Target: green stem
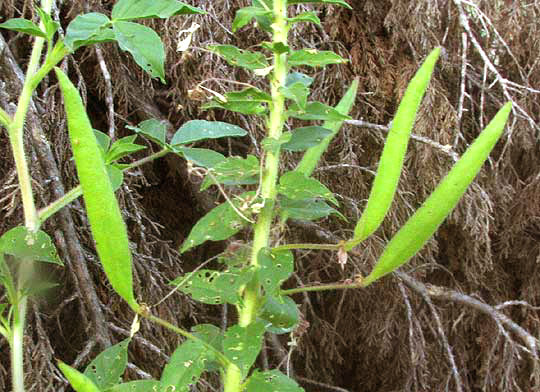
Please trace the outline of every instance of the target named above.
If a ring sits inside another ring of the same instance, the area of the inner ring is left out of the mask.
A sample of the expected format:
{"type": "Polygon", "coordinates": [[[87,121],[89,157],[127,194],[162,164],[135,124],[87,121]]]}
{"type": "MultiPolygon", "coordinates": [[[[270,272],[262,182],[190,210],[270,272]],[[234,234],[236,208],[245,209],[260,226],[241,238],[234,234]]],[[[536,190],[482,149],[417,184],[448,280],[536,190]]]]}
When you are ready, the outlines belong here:
{"type": "MultiPolygon", "coordinates": [[[[261,183],[261,196],[264,201],[264,206],[261,211],[254,226],[254,234],[250,262],[252,266],[258,267],[258,254],[261,249],[269,245],[271,226],[274,215],[274,209],[277,192],[276,185],[279,172],[280,149],[272,151],[267,151],[265,155],[263,173],[261,183]]],[[[286,117],[285,112],[285,99],[280,90],[285,84],[288,69],[286,53],[274,53],[274,67],[271,82],[271,90],[272,100],[268,124],[268,138],[279,139],[282,133],[286,117]]],[[[238,326],[245,327],[252,323],[256,318],[260,297],[260,284],[257,279],[253,279],[245,288],[243,296],[243,305],[239,310],[238,326]]],[[[287,45],[288,26],[287,21],[287,0],[273,0],[274,21],[272,25],[273,31],[273,44],[280,44],[287,45]]],[[[241,392],[242,375],[237,366],[227,366],[224,377],[224,392],[241,392]]]]}
{"type": "Polygon", "coordinates": [[[230,367],[231,366],[236,367],[228,358],[219,351],[212,346],[196,336],[189,332],[172,324],[167,321],[153,315],[149,313],[148,308],[141,306],[137,313],[142,317],[146,318],[154,323],[159,325],[189,339],[191,339],[200,343],[215,354],[218,359],[222,364],[224,366],[230,367]]]}
{"type": "Polygon", "coordinates": [[[12,121],[12,120],[8,113],[4,111],[4,110],[0,108],[0,125],[2,125],[7,128],[8,130],[12,121]]]}
{"type": "Polygon", "coordinates": [[[296,244],[291,244],[281,245],[273,248],[274,251],[288,250],[301,249],[324,250],[339,250],[342,245],[340,244],[321,244],[301,243],[296,244]]]}
{"type": "Polygon", "coordinates": [[[17,303],[12,305],[14,314],[13,323],[10,336],[11,367],[13,392],[24,392],[24,348],[23,344],[25,319],[27,300],[26,295],[17,301],[17,303]]]}
{"type": "Polygon", "coordinates": [[[284,296],[286,295],[290,295],[298,293],[307,292],[326,291],[333,290],[337,290],[356,289],[366,287],[362,283],[358,282],[351,283],[337,283],[312,286],[299,287],[291,289],[284,290],[280,290],[280,294],[284,296]]]}
{"type": "MultiPolygon", "coordinates": [[[[82,189],[80,185],[78,185],[63,195],[63,196],[49,204],[49,205],[38,211],[38,216],[40,225],[44,222],[50,217],[57,212],[82,195],[82,189]]],[[[124,171],[137,167],[163,156],[169,153],[170,151],[167,147],[146,157],[134,162],[130,164],[126,167],[121,170],[124,171]]]]}

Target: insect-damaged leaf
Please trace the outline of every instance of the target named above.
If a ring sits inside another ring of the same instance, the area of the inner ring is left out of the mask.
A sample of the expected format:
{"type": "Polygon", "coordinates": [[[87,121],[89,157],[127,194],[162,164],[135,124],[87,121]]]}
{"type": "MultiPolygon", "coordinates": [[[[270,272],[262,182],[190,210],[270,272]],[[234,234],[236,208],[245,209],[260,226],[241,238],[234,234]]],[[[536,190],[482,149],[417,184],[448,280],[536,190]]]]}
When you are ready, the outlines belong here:
{"type": "Polygon", "coordinates": [[[273,370],[261,372],[256,369],[247,381],[245,392],[304,392],[304,389],[299,386],[295,381],[277,370],[273,370]]]}
{"type": "Polygon", "coordinates": [[[258,260],[260,267],[258,272],[259,280],[268,294],[276,294],[284,281],[290,277],[294,269],[294,258],[292,252],[287,250],[281,251],[274,251],[269,248],[262,248],[258,254],[258,260]]]}
{"type": "Polygon", "coordinates": [[[62,265],[64,265],[59,258],[55,247],[47,233],[40,230],[35,233],[30,233],[23,225],[9,230],[0,237],[0,254],[8,254],[13,256],[17,259],[24,259],[36,261],[40,261],[62,265]]]}
{"type": "Polygon", "coordinates": [[[108,348],[97,356],[86,368],[84,374],[87,377],[97,386],[102,390],[109,388],[117,384],[121,381],[121,377],[125,371],[127,364],[127,351],[130,340],[129,338],[108,348]]]}
{"type": "Polygon", "coordinates": [[[265,323],[261,321],[254,321],[246,327],[235,325],[227,329],[224,336],[223,345],[223,352],[225,356],[239,368],[243,377],[247,375],[251,367],[255,361],[260,351],[262,343],[262,338],[265,331],[265,323]]]}

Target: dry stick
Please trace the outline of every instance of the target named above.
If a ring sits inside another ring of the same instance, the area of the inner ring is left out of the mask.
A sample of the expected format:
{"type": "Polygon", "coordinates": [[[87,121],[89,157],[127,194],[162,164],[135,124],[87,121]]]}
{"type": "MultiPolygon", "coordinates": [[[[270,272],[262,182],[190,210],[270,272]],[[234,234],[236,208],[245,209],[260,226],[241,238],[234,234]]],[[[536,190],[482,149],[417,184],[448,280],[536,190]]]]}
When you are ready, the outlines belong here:
{"type": "Polygon", "coordinates": [[[462,120],[463,112],[464,101],[466,93],[466,81],[467,77],[466,73],[467,67],[467,51],[468,47],[467,34],[462,32],[462,63],[461,70],[460,93],[458,106],[457,123],[457,131],[454,139],[453,146],[454,150],[456,148],[459,140],[462,136],[461,131],[461,124],[462,120]]]}
{"type": "MultiPolygon", "coordinates": [[[[169,362],[169,356],[165,354],[163,350],[156,346],[152,343],[139,334],[135,334],[132,338],[134,341],[144,347],[146,350],[154,353],[161,357],[164,361],[169,362]]],[[[111,322],[108,323],[109,328],[115,332],[128,337],[131,335],[130,331],[126,329],[120,327],[111,322]]]]}
{"type": "MultiPolygon", "coordinates": [[[[93,332],[102,349],[111,345],[108,331],[105,327],[105,319],[100,307],[100,302],[97,296],[77,234],[71,214],[68,209],[63,208],[56,217],[58,226],[61,228],[65,246],[59,247],[72,268],[69,269],[75,282],[81,300],[89,314],[92,321],[93,332]]],[[[61,175],[49,143],[41,127],[40,117],[35,103],[30,104],[26,123],[31,132],[32,138],[32,145],[35,149],[43,172],[49,174],[49,184],[53,199],[57,199],[64,195],[65,191],[64,186],[61,180],[61,175]]],[[[2,37],[0,35],[0,47],[4,47],[0,60],[0,75],[12,86],[20,92],[23,82],[21,78],[23,74],[14,57],[2,37]]],[[[16,97],[11,97],[12,102],[16,102],[16,97]]]]}
{"type": "Polygon", "coordinates": [[[407,311],[407,319],[409,323],[409,341],[410,353],[411,367],[413,375],[413,379],[415,390],[418,390],[418,386],[417,369],[415,365],[415,359],[414,336],[413,331],[414,327],[413,322],[413,316],[412,307],[403,283],[399,281],[398,286],[402,295],[407,311]]]}
{"type": "Polygon", "coordinates": [[[538,340],[526,330],[494,307],[468,295],[453,290],[438,286],[426,285],[418,281],[407,274],[396,270],[395,274],[414,290],[419,293],[424,293],[433,298],[451,301],[465,305],[475,309],[487,315],[500,325],[504,325],[512,332],[518,336],[528,348],[521,347],[531,354],[534,359],[538,360],[538,340]]]}
{"type": "MultiPolygon", "coordinates": [[[[413,134],[411,134],[410,138],[419,142],[427,144],[441,151],[452,158],[455,163],[459,159],[459,155],[454,151],[450,145],[443,145],[437,142],[425,137],[413,134]]],[[[362,120],[346,120],[345,123],[356,126],[381,131],[385,133],[388,133],[391,127],[382,125],[370,123],[362,120]]]]}
{"type": "MultiPolygon", "coordinates": [[[[495,76],[503,91],[503,93],[506,99],[513,102],[513,108],[521,113],[527,120],[532,128],[539,130],[540,126],[536,125],[535,121],[529,116],[527,112],[518,105],[509,93],[507,86],[508,82],[497,70],[474,35],[471,30],[468,17],[462,6],[462,0],[454,0],[454,3],[458,9],[460,16],[460,23],[467,33],[475,48],[477,50],[485,64],[495,76]]],[[[509,132],[509,139],[511,135],[511,131],[509,132]]]]}
{"type": "Polygon", "coordinates": [[[116,136],[115,133],[115,114],[114,107],[113,92],[110,74],[104,59],[103,53],[101,49],[100,45],[95,45],[94,47],[100,68],[104,79],[105,85],[105,100],[107,105],[108,111],[108,121],[109,125],[108,134],[112,141],[114,141],[116,136]]]}
{"type": "Polygon", "coordinates": [[[332,391],[345,392],[349,392],[349,390],[335,386],[320,382],[314,380],[299,376],[296,376],[296,379],[300,380],[300,381],[318,386],[332,391]]]}

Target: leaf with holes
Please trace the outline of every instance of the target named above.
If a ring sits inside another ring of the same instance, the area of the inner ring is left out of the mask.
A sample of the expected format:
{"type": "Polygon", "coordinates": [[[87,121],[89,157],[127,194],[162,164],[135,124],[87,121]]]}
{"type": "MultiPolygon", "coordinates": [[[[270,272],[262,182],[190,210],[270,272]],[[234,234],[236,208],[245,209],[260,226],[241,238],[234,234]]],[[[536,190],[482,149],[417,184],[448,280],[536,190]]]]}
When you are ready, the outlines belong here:
{"type": "Polygon", "coordinates": [[[292,200],[298,200],[320,198],[326,199],[338,207],[339,204],[331,191],[323,184],[314,178],[308,177],[301,173],[296,171],[291,171],[283,174],[279,180],[278,193],[283,195],[292,200]]]}
{"type": "Polygon", "coordinates": [[[205,369],[208,362],[214,360],[215,354],[201,342],[189,339],[184,342],[175,350],[163,371],[161,379],[161,384],[167,390],[179,392],[190,392],[191,386],[197,382],[200,376],[205,369]]]}
{"type": "Polygon", "coordinates": [[[236,304],[240,303],[241,299],[239,292],[241,287],[251,280],[254,273],[253,268],[248,267],[241,269],[233,269],[223,272],[205,269],[178,277],[168,284],[177,286],[179,290],[199,301],[208,304],[221,304],[225,303],[236,304]]]}
{"type": "Polygon", "coordinates": [[[327,65],[334,64],[342,64],[348,61],[337,54],[331,51],[319,51],[315,49],[301,49],[303,50],[293,51],[288,58],[288,64],[291,66],[300,66],[304,65],[312,67],[323,67],[327,65]]]}
{"type": "Polygon", "coordinates": [[[231,65],[248,69],[253,71],[258,69],[267,68],[269,65],[264,54],[240,49],[231,45],[213,45],[208,47],[209,50],[217,54],[226,60],[231,65]]]}
{"type": "Polygon", "coordinates": [[[215,151],[209,149],[197,148],[192,148],[177,146],[172,147],[173,151],[181,155],[187,160],[192,162],[196,165],[209,169],[214,167],[220,163],[226,160],[225,156],[215,151]]]}
{"type": "Polygon", "coordinates": [[[291,135],[290,140],[283,144],[282,143],[282,148],[289,151],[302,151],[317,145],[321,143],[326,137],[332,134],[332,130],[319,126],[309,126],[305,127],[301,127],[294,130],[291,135]]]}
{"type": "Polygon", "coordinates": [[[161,0],[157,1],[153,0],[118,0],[114,6],[112,12],[112,18],[116,20],[124,20],[148,18],[161,18],[165,19],[175,15],[188,14],[206,14],[203,10],[197,8],[176,0],[161,0]]]}
{"type": "Polygon", "coordinates": [[[275,251],[268,248],[262,248],[258,254],[258,260],[260,267],[258,273],[259,280],[267,293],[274,294],[278,291],[282,283],[291,276],[294,269],[294,258],[292,252],[287,250],[281,251],[275,251]]]}
{"type": "Polygon", "coordinates": [[[0,28],[11,30],[27,34],[38,37],[47,38],[47,34],[43,31],[35,24],[31,21],[26,19],[20,18],[12,18],[3,23],[0,24],[0,28]]]}
{"type": "Polygon", "coordinates": [[[127,364],[127,351],[130,340],[129,338],[108,348],[97,356],[86,368],[84,374],[89,379],[102,390],[112,387],[120,383],[121,377],[125,371],[127,364]]]}
{"type": "MultiPolygon", "coordinates": [[[[188,237],[180,248],[180,252],[182,253],[209,240],[214,241],[219,241],[224,240],[232,236],[242,229],[248,222],[238,214],[227,201],[213,209],[197,222],[191,231],[188,237]]],[[[253,196],[253,192],[248,192],[239,196],[244,198],[253,196]]],[[[237,206],[241,204],[241,200],[237,198],[233,203],[237,206]]]]}
{"type": "Polygon", "coordinates": [[[12,229],[3,234],[0,238],[0,254],[8,254],[13,256],[17,259],[26,259],[35,261],[39,261],[63,265],[62,261],[58,257],[56,249],[51,239],[48,234],[40,230],[35,233],[30,233],[23,225],[12,229]]]}
{"type": "Polygon", "coordinates": [[[106,15],[99,13],[86,13],[88,14],[79,15],[68,25],[64,41],[66,46],[73,51],[83,46],[106,42],[111,42],[115,40],[115,36],[111,26],[111,21],[106,15]]]}
{"type": "Polygon", "coordinates": [[[265,295],[265,302],[260,312],[259,318],[267,321],[271,324],[265,328],[269,332],[277,334],[282,334],[291,332],[299,322],[299,313],[297,304],[289,296],[281,297],[282,296],[265,295]]]}
{"type": "Polygon", "coordinates": [[[246,383],[246,387],[245,392],[304,392],[304,389],[299,386],[295,381],[277,370],[273,370],[262,372],[255,370],[246,383]]]}
{"type": "Polygon", "coordinates": [[[306,220],[310,221],[320,219],[328,216],[331,214],[335,214],[346,220],[344,216],[335,209],[329,206],[325,201],[318,199],[314,199],[292,200],[283,196],[279,198],[279,205],[280,213],[283,219],[293,219],[306,220]]]}
{"type": "Polygon", "coordinates": [[[164,46],[158,34],[152,29],[141,24],[124,21],[115,21],[113,25],[114,36],[121,49],[130,53],[137,64],[145,71],[153,77],[159,78],[165,85],[165,72],[164,68],[165,52],[164,46]]]}
{"type": "Polygon", "coordinates": [[[166,134],[167,128],[165,123],[156,119],[148,119],[138,124],[137,127],[130,126],[126,126],[126,128],[130,129],[137,133],[141,134],[160,145],[160,146],[164,146],[166,141],[166,134]]]}
{"type": "Polygon", "coordinates": [[[233,326],[228,328],[225,333],[223,343],[223,354],[238,367],[243,377],[247,375],[251,367],[255,361],[261,349],[263,336],[265,331],[265,323],[261,321],[254,321],[246,327],[242,327],[238,325],[233,326]]]}
{"type": "Polygon", "coordinates": [[[336,121],[341,121],[351,119],[348,115],[343,114],[331,107],[320,102],[308,102],[304,109],[300,107],[296,104],[291,105],[291,106],[287,112],[288,116],[304,120],[313,120],[336,121]]]}
{"type": "Polygon", "coordinates": [[[119,384],[108,389],[104,392],[169,392],[166,388],[160,381],[152,380],[139,380],[135,381],[131,381],[126,383],[119,384]]]}
{"type": "MultiPolygon", "coordinates": [[[[223,339],[223,331],[219,328],[211,324],[198,324],[192,328],[192,333],[199,338],[216,349],[217,351],[221,351],[223,339]]],[[[218,360],[208,360],[205,365],[206,366],[205,370],[210,371],[216,371],[220,369],[221,365],[218,360]]]]}
{"type": "Polygon", "coordinates": [[[254,184],[258,183],[259,179],[260,168],[258,159],[254,155],[249,155],[245,158],[239,157],[229,157],[212,168],[212,175],[208,174],[201,185],[201,191],[206,190],[209,186],[214,185],[216,180],[219,184],[230,185],[239,185],[254,184]]]}
{"type": "Polygon", "coordinates": [[[216,121],[196,120],[192,120],[187,122],[178,129],[174,135],[170,143],[172,146],[190,143],[203,140],[237,136],[243,136],[247,135],[247,131],[235,125],[223,122],[216,121]]]}
{"type": "Polygon", "coordinates": [[[230,92],[226,93],[223,100],[215,98],[207,104],[203,105],[203,109],[219,108],[244,114],[251,115],[259,115],[267,112],[267,106],[272,100],[270,95],[254,87],[250,87],[240,91],[230,92]]]}

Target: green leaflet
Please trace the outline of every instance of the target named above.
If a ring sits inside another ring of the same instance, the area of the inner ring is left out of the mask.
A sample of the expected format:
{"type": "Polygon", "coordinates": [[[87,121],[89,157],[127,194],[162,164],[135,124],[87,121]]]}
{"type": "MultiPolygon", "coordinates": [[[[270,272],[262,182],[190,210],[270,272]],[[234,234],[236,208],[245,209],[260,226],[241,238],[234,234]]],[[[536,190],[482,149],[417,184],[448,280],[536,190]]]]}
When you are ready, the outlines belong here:
{"type": "Polygon", "coordinates": [[[78,175],[81,185],[89,222],[96,245],[96,249],[106,274],[114,290],[135,310],[139,307],[134,297],[133,290],[131,267],[131,255],[126,228],[106,169],[101,150],[98,144],[92,127],[77,89],[60,69],[55,68],[56,75],[59,81],[64,98],[70,139],[78,175]]]}
{"type": "Polygon", "coordinates": [[[505,125],[512,107],[511,102],[507,102],[500,110],[454,166],[429,197],[390,241],[373,270],[364,280],[363,284],[366,286],[383,276],[391,272],[409,260],[415,253],[419,251],[457,204],[469,185],[475,177],[504,130],[505,125]]]}
{"type": "Polygon", "coordinates": [[[436,62],[440,53],[440,48],[435,48],[428,56],[409,84],[400,103],[395,116],[382,153],[377,172],[366,207],[355,228],[353,239],[347,243],[346,249],[350,250],[372,234],[380,225],[387,213],[393,200],[398,184],[410,135],[416,116],[417,111],[428,85],[436,62]]]}
{"type": "MultiPolygon", "coordinates": [[[[304,154],[302,159],[295,170],[300,172],[308,176],[312,174],[323,153],[326,151],[330,142],[337,133],[342,125],[343,121],[325,121],[322,128],[329,129],[332,133],[324,138],[322,142],[315,146],[308,149],[304,154]]],[[[355,100],[358,87],[358,79],[355,79],[343,97],[335,108],[340,113],[345,115],[349,112],[355,100]]]]}

